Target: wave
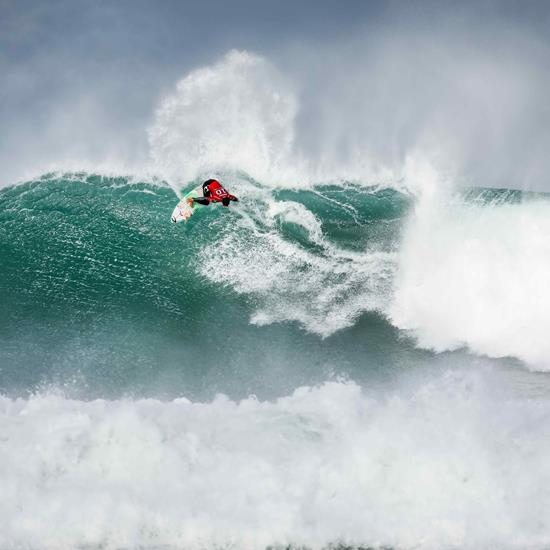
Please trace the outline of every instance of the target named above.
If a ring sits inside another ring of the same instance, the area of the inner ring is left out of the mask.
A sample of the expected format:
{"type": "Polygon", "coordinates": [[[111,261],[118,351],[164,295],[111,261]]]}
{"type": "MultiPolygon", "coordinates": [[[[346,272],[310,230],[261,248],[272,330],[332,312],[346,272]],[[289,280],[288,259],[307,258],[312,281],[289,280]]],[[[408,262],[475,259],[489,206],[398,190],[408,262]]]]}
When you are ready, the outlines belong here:
{"type": "MultiPolygon", "coordinates": [[[[168,186],[86,174],[54,175],[3,190],[0,194],[0,250],[3,264],[0,321],[2,329],[0,352],[5,367],[2,379],[2,391],[17,394],[52,384],[70,386],[89,395],[117,397],[126,391],[139,395],[176,396],[184,387],[187,395],[207,398],[217,390],[239,396],[245,391],[271,396],[283,394],[304,383],[320,382],[334,370],[333,355],[342,353],[340,344],[314,342],[317,351],[305,359],[302,350],[305,341],[354,325],[362,312],[378,308],[386,299],[396,254],[392,247],[409,200],[395,190],[328,187],[308,191],[274,190],[249,178],[234,176],[227,184],[242,199],[237,208],[206,210],[185,226],[170,224],[169,216],[177,198],[168,186]],[[272,326],[275,321],[295,321],[293,325],[272,326]],[[297,322],[312,335],[295,330],[297,322]],[[298,371],[291,365],[302,364],[298,371]]],[[[379,320],[371,319],[372,331],[378,331],[379,320]]],[[[358,341],[352,350],[366,345],[358,341]]]]}
{"type": "MultiPolygon", "coordinates": [[[[276,293],[285,292],[303,296],[300,306],[320,307],[326,301],[326,310],[339,308],[339,301],[331,301],[325,296],[316,301],[314,296],[324,288],[337,289],[339,282],[358,274],[360,264],[374,264],[373,270],[363,269],[366,279],[377,274],[377,262],[392,264],[400,224],[410,202],[404,195],[390,189],[326,186],[308,191],[272,190],[248,178],[234,176],[231,187],[243,197],[238,207],[218,211],[213,207],[185,227],[172,227],[166,214],[177,200],[168,186],[131,182],[124,178],[110,178],[81,173],[43,178],[5,190],[0,195],[2,241],[5,264],[5,290],[20,292],[20,299],[50,308],[56,303],[74,303],[81,312],[98,312],[107,307],[128,307],[140,300],[170,315],[182,314],[188,305],[182,298],[190,279],[199,286],[206,277],[220,287],[231,287],[239,292],[276,293]]],[[[342,323],[332,328],[318,326],[318,332],[329,333],[349,324],[353,318],[341,312],[342,323]]],[[[304,315],[304,326],[314,329],[315,321],[312,313],[311,320],[304,315]]],[[[343,285],[341,299],[347,293],[343,285]]]]}
{"type": "MultiPolygon", "coordinates": [[[[224,239],[218,257],[202,262],[201,273],[218,284],[228,279],[236,291],[254,296],[260,304],[252,318],[258,324],[295,319],[309,330],[326,336],[353,324],[363,311],[377,311],[414,337],[420,346],[437,351],[463,348],[493,357],[515,356],[526,362],[531,369],[550,370],[550,353],[544,328],[549,325],[550,297],[544,281],[550,271],[548,260],[548,199],[541,195],[520,194],[515,199],[504,189],[483,200],[457,188],[457,170],[447,171],[471,145],[459,147],[450,157],[444,151],[452,139],[437,147],[407,148],[397,162],[374,163],[369,132],[357,132],[357,126],[377,119],[363,99],[351,117],[345,115],[345,102],[332,101],[330,107],[321,100],[312,107],[322,108],[319,120],[332,122],[313,141],[318,145],[304,153],[302,127],[309,105],[298,105],[298,91],[265,58],[235,50],[210,67],[191,72],[162,103],[150,132],[151,149],[157,169],[171,179],[195,177],[206,170],[245,170],[267,188],[313,190],[319,182],[331,182],[345,190],[347,180],[356,184],[339,204],[344,204],[363,186],[369,194],[373,182],[385,182],[386,186],[412,194],[412,216],[399,237],[392,236],[392,245],[369,242],[369,248],[355,253],[327,246],[323,225],[328,223],[329,215],[321,219],[297,206],[272,205],[258,216],[265,227],[277,218],[299,220],[310,240],[317,240],[323,257],[304,251],[271,232],[241,237],[247,230],[244,221],[232,236],[224,239]],[[340,118],[349,125],[342,130],[340,118]],[[371,118],[361,118],[366,111],[371,118]]],[[[356,225],[358,242],[367,242],[356,225]]]]}
{"type": "Polygon", "coordinates": [[[415,337],[419,345],[439,352],[463,347],[493,357],[513,356],[522,359],[533,370],[548,370],[550,353],[543,328],[549,324],[550,298],[543,283],[548,272],[548,201],[545,196],[498,190],[471,190],[459,193],[412,196],[396,189],[347,183],[317,186],[300,190],[268,187],[242,174],[227,173],[228,186],[243,199],[237,208],[216,212],[214,207],[185,227],[171,227],[167,219],[176,198],[167,184],[145,183],[86,174],[54,175],[3,190],[0,195],[0,247],[3,261],[1,321],[7,336],[3,354],[13,363],[17,348],[29,348],[22,356],[37,365],[43,352],[37,341],[55,339],[70,363],[75,352],[61,342],[75,341],[78,349],[91,331],[88,355],[106,363],[113,357],[125,356],[137,365],[154,365],[151,347],[158,336],[177,355],[182,351],[174,342],[184,334],[188,344],[186,354],[194,360],[208,352],[192,348],[192,342],[201,340],[204,327],[221,324],[235,327],[227,344],[256,338],[247,322],[262,326],[289,321],[325,338],[356,324],[364,312],[374,312],[415,337]],[[145,326],[157,326],[158,334],[147,344],[138,336],[145,326]],[[116,341],[118,352],[106,353],[103,344],[116,341]]]}

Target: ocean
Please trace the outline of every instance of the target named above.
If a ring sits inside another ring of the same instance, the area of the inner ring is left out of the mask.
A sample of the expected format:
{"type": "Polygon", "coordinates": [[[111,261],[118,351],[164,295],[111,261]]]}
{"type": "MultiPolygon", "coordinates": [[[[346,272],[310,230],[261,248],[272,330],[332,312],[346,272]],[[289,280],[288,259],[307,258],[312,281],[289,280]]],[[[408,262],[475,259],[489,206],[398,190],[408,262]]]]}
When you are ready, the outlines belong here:
{"type": "Polygon", "coordinates": [[[60,170],[0,190],[0,548],[165,549],[366,548],[544,548],[550,546],[550,288],[550,197],[513,190],[451,186],[442,192],[414,192],[402,182],[347,180],[275,185],[236,170],[216,174],[241,201],[227,209],[211,205],[186,224],[171,225],[169,217],[179,197],[165,180],[60,170]]]}

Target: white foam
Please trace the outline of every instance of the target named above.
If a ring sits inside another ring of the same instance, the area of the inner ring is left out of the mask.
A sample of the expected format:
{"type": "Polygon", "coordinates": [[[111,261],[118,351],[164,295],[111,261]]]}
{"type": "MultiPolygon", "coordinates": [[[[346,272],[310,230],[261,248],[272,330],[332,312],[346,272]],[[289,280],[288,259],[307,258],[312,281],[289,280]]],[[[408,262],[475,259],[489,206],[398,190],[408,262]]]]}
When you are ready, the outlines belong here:
{"type": "Polygon", "coordinates": [[[244,200],[241,218],[235,217],[235,223],[229,231],[217,231],[215,243],[205,246],[198,260],[201,274],[217,284],[227,285],[238,292],[253,296],[256,307],[250,320],[259,326],[275,322],[297,321],[305,328],[324,337],[353,324],[361,312],[385,309],[391,296],[391,285],[396,263],[396,253],[371,248],[361,251],[352,251],[339,248],[326,240],[320,220],[302,204],[292,201],[275,199],[267,188],[255,188],[242,182],[235,188],[243,191],[244,200]],[[304,239],[284,237],[284,227],[305,233],[304,239]]]}
{"type": "Polygon", "coordinates": [[[550,324],[550,202],[545,199],[530,199],[518,204],[467,204],[438,191],[422,195],[405,232],[394,299],[390,312],[391,319],[398,327],[414,331],[421,346],[440,351],[466,346],[473,351],[494,357],[513,356],[522,359],[533,369],[550,370],[550,340],[547,335],[550,324]]]}
{"type": "Polygon", "coordinates": [[[409,391],[368,398],[355,383],[327,383],[318,388],[299,388],[291,395],[272,402],[258,402],[254,397],[236,403],[221,395],[210,403],[194,403],[182,398],[168,403],[154,400],[76,401],[49,394],[25,399],[0,398],[0,484],[2,488],[0,548],[70,548],[96,545],[107,549],[124,547],[233,548],[262,549],[271,544],[296,544],[316,548],[337,541],[376,546],[439,548],[538,548],[550,544],[550,467],[547,459],[550,439],[548,402],[520,400],[495,392],[495,386],[475,377],[449,373],[438,380],[409,391]]]}

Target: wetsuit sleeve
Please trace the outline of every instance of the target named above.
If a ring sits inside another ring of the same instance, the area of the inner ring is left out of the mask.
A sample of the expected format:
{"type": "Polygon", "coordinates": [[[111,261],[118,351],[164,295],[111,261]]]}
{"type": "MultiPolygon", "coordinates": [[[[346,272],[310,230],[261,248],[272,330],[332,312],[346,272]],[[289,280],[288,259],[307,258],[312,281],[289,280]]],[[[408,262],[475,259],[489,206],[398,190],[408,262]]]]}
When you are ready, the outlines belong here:
{"type": "Polygon", "coordinates": [[[194,199],[193,197],[193,202],[195,202],[199,204],[204,205],[206,206],[210,204],[210,200],[208,198],[202,197],[195,197],[194,199]]]}

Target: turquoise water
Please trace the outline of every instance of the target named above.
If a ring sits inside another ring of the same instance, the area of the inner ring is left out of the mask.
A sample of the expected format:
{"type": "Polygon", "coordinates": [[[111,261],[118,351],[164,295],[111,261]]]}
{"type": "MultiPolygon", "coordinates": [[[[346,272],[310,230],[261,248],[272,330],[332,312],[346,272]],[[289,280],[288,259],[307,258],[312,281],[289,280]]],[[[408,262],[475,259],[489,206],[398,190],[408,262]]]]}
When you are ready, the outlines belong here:
{"type": "MultiPolygon", "coordinates": [[[[220,285],[198,272],[197,260],[204,248],[224,238],[230,231],[239,231],[240,212],[209,209],[186,225],[173,226],[168,218],[177,199],[170,187],[143,183],[129,183],[124,179],[75,174],[64,177],[47,176],[0,192],[0,254],[2,258],[0,362],[3,366],[1,382],[3,393],[20,395],[53,385],[75,395],[113,397],[124,395],[171,397],[179,395],[207,398],[220,391],[239,398],[251,393],[270,397],[283,394],[302,384],[317,383],[337,374],[363,377],[362,370],[392,371],[393,365],[423,356],[409,343],[400,341],[395,330],[376,311],[362,317],[357,325],[323,339],[293,322],[261,327],[249,324],[256,297],[237,293],[230,283],[220,285]]],[[[342,188],[324,187],[321,194],[308,191],[274,191],[271,200],[300,202],[321,221],[323,231],[335,245],[352,251],[371,246],[387,250],[394,250],[411,199],[391,189],[345,190],[346,210],[330,201],[342,200],[342,188]]],[[[281,222],[275,230],[282,238],[322,258],[324,253],[301,225],[281,222]]],[[[256,205],[241,201],[245,213],[256,205]]],[[[254,230],[268,232],[259,220],[254,230]]]]}

